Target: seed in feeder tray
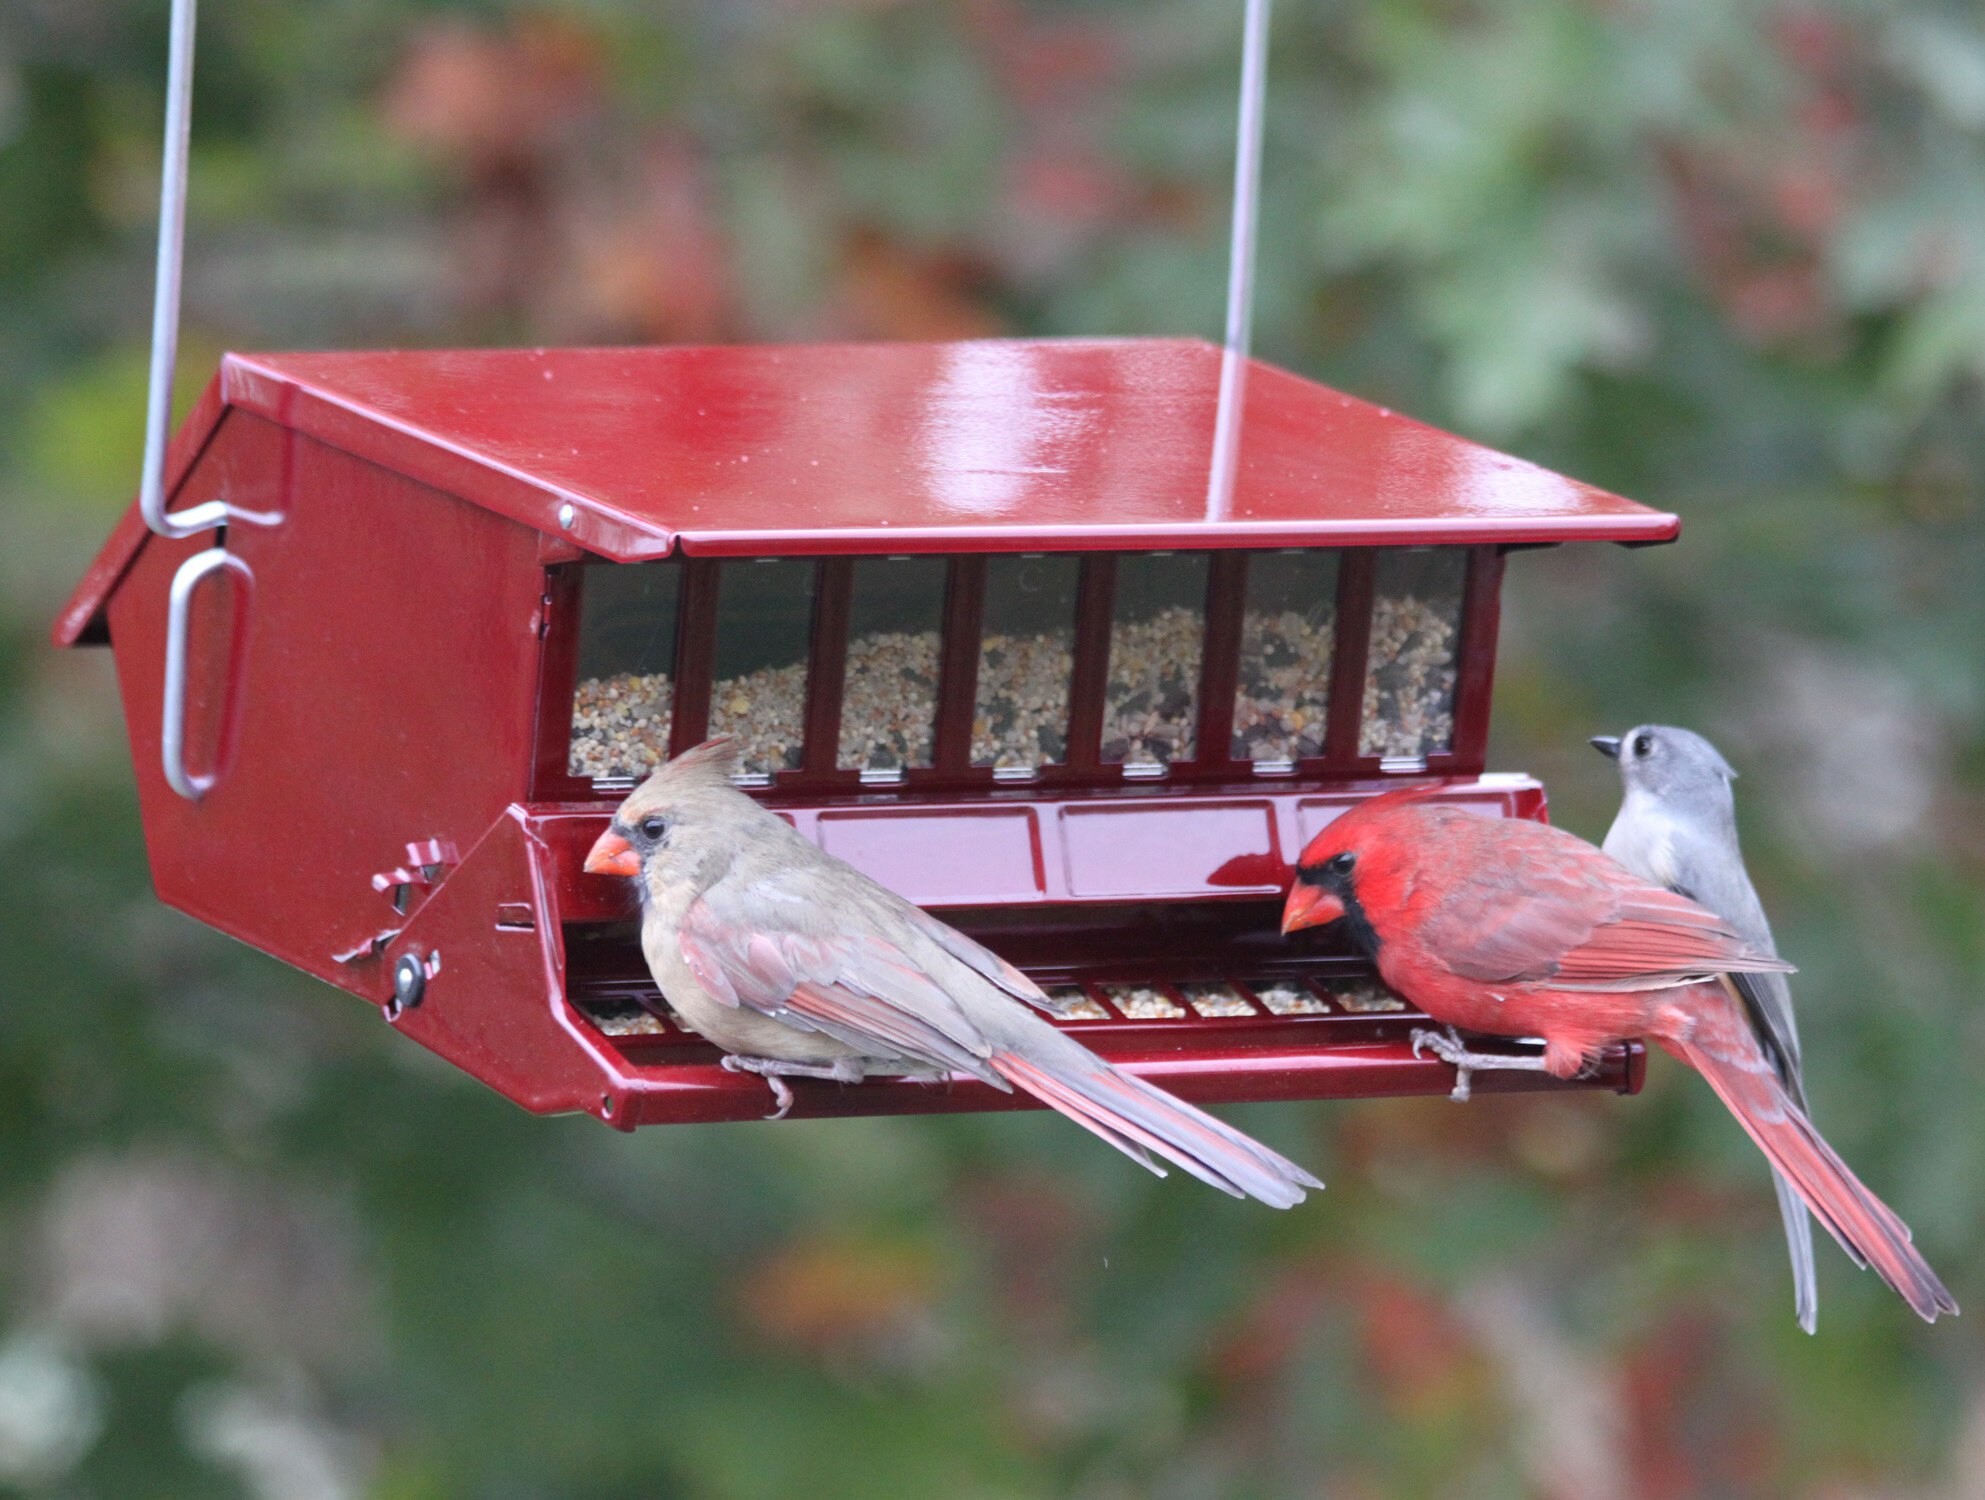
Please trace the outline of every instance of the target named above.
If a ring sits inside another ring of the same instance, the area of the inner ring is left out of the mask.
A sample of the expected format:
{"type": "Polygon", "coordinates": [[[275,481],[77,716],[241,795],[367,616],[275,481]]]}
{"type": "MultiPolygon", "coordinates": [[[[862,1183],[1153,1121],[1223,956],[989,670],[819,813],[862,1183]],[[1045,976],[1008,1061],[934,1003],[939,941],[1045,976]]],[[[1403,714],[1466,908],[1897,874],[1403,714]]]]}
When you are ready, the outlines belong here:
{"type": "Polygon", "coordinates": [[[1330,1007],[1307,985],[1295,980],[1272,980],[1249,981],[1247,986],[1270,1013],[1278,1016],[1328,1014],[1330,1007]]]}
{"type": "Polygon", "coordinates": [[[604,1036],[665,1035],[669,1027],[661,1019],[639,1004],[594,998],[578,1001],[579,1008],[604,1036]]]}
{"type": "Polygon", "coordinates": [[[1232,986],[1220,983],[1181,984],[1180,992],[1194,1011],[1204,1017],[1212,1018],[1255,1015],[1254,1007],[1232,986]]]}
{"type": "Polygon", "coordinates": [[[1064,1020],[1111,1020],[1110,1013],[1079,986],[1047,986],[1045,991],[1051,1003],[1056,1007],[1055,1014],[1064,1020]]]}
{"type": "Polygon", "coordinates": [[[1186,1011],[1159,990],[1148,986],[1115,985],[1105,987],[1105,992],[1118,1011],[1128,1019],[1172,1019],[1186,1016],[1186,1011]]]}
{"type": "Polygon", "coordinates": [[[1379,1013],[1403,1011],[1408,1008],[1407,1003],[1377,980],[1363,979],[1331,981],[1331,995],[1343,1010],[1356,1013],[1379,1013]]]}
{"type": "Polygon", "coordinates": [[[644,777],[667,758],[672,702],[671,681],[667,673],[642,674],[624,673],[582,681],[575,692],[568,766],[572,775],[593,778],[644,777]]]}

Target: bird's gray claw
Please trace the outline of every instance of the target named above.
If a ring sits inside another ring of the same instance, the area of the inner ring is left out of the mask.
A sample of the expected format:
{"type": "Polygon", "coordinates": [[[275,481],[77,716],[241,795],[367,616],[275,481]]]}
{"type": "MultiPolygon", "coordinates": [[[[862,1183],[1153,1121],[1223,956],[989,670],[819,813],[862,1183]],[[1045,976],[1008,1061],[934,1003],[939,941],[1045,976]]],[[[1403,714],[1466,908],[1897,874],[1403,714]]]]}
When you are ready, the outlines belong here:
{"type": "Polygon", "coordinates": [[[720,1059],[720,1065],[724,1070],[736,1073],[751,1073],[761,1077],[772,1091],[777,1106],[773,1112],[762,1118],[769,1120],[783,1119],[793,1106],[794,1096],[791,1089],[777,1073],[774,1065],[764,1060],[726,1053],[720,1059]]]}
{"type": "Polygon", "coordinates": [[[777,1108],[762,1118],[770,1121],[776,1121],[785,1117],[793,1105],[795,1097],[790,1087],[779,1076],[767,1074],[766,1081],[771,1088],[777,1102],[777,1108]]]}
{"type": "Polygon", "coordinates": [[[1469,1056],[1457,1033],[1451,1027],[1445,1034],[1425,1028],[1417,1028],[1409,1034],[1415,1059],[1428,1052],[1456,1067],[1456,1082],[1450,1094],[1452,1101],[1466,1103],[1472,1096],[1472,1069],[1465,1060],[1469,1056]]]}

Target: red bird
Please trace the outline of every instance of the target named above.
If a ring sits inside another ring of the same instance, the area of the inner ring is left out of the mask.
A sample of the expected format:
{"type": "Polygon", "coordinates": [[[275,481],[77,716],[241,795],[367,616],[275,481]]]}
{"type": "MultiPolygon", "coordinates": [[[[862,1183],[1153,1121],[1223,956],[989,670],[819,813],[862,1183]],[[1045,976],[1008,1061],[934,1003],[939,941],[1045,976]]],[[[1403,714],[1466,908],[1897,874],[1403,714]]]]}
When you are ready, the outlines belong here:
{"type": "Polygon", "coordinates": [[[1305,849],[1284,911],[1283,932],[1340,921],[1389,986],[1453,1029],[1544,1041],[1542,1056],[1510,1057],[1469,1052],[1454,1033],[1416,1032],[1413,1040],[1457,1066],[1460,1098],[1471,1070],[1517,1067],[1573,1078],[1609,1043],[1646,1036],[1704,1076],[1771,1162],[1858,1265],[1870,1265],[1927,1322],[1959,1310],[1898,1217],[1868,1190],[1825,1142],[1779,1080],[1727,975],[1788,970],[1789,965],[1748,948],[1723,920],[1695,902],[1646,882],[1573,834],[1525,820],[1488,818],[1422,801],[1436,788],[1413,788],[1380,796],[1337,818],[1305,849]]]}

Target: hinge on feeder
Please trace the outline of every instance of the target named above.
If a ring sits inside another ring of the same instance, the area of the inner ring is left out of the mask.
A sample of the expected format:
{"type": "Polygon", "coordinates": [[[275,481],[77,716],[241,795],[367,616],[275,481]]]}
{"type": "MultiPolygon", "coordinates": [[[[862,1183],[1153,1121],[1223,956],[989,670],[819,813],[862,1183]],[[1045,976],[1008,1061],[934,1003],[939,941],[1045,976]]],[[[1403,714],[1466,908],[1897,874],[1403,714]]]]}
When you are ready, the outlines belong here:
{"type": "Polygon", "coordinates": [[[406,864],[371,876],[371,886],[390,901],[397,914],[406,915],[412,907],[415,890],[429,890],[440,883],[459,861],[459,855],[453,843],[439,838],[407,843],[405,847],[406,864]]]}
{"type": "Polygon", "coordinates": [[[349,964],[377,956],[384,951],[393,938],[398,936],[402,929],[396,927],[383,930],[367,938],[351,949],[333,953],[331,961],[341,964],[349,964]]]}

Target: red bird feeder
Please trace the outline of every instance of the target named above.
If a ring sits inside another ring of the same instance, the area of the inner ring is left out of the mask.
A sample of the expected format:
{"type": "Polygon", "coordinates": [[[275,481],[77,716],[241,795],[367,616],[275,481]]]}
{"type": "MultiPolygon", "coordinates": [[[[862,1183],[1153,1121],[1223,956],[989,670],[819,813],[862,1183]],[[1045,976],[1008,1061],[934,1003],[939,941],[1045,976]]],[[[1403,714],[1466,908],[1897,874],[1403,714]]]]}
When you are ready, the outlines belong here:
{"type": "MultiPolygon", "coordinates": [[[[1543,817],[1544,790],[1528,777],[1482,774],[1505,551],[1568,541],[1664,542],[1676,520],[1257,363],[1247,362],[1231,485],[1211,465],[1224,355],[1199,341],[1082,340],[908,345],[230,356],[169,449],[162,498],[212,529],[174,540],[127,516],[59,620],[58,641],[114,645],[156,886],[163,901],[382,1007],[392,1024],[531,1110],[593,1112],[617,1125],[758,1117],[764,1084],[719,1069],[714,1050],[670,1021],[637,950],[627,883],[582,874],[584,854],[635,777],[715,731],[737,735],[754,791],[808,836],[1083,1002],[1067,1025],[1107,1059],[1203,1102],[1447,1092],[1452,1070],[1407,1044],[1417,1018],[1345,953],[1281,940],[1276,924],[1293,857],[1329,817],[1401,776],[1441,778],[1447,798],[1491,816],[1543,817]]],[[[981,1083],[797,1084],[799,1116],[1018,1106],[981,1083]]],[[[1639,1053],[1617,1048],[1585,1087],[1636,1088],[1639,1053]]],[[[1566,1087],[1529,1073],[1483,1075],[1480,1089],[1566,1087]]]]}

